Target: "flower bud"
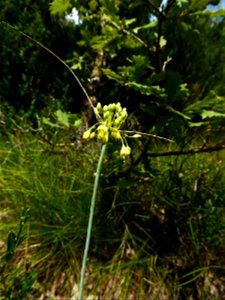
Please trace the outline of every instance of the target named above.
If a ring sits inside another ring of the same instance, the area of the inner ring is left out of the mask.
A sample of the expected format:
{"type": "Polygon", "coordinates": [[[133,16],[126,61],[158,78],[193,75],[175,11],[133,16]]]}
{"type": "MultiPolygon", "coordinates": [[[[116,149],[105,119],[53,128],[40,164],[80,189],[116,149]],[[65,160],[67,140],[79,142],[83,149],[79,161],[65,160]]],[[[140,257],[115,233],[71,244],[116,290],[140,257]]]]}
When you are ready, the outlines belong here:
{"type": "Polygon", "coordinates": [[[114,123],[114,126],[118,128],[120,124],[120,121],[118,117],[117,119],[115,119],[113,123],[114,123]]]}
{"type": "Polygon", "coordinates": [[[90,136],[91,132],[92,131],[88,130],[84,132],[83,135],[83,139],[88,139],[90,136]]]}
{"type": "Polygon", "coordinates": [[[94,133],[93,131],[90,135],[90,139],[93,139],[96,135],[95,131],[94,133]]]}
{"type": "Polygon", "coordinates": [[[104,111],[103,115],[103,119],[106,120],[109,118],[110,114],[111,113],[107,110],[108,111],[104,111]]]}
{"type": "Polygon", "coordinates": [[[99,111],[95,106],[94,108],[94,113],[97,117],[99,115],[99,111]]]}
{"type": "Polygon", "coordinates": [[[102,106],[100,102],[98,102],[96,108],[100,114],[102,111],[102,106]]]}
{"type": "Polygon", "coordinates": [[[116,105],[116,109],[119,113],[122,109],[120,102],[117,102],[116,105]]]}
{"type": "Polygon", "coordinates": [[[131,152],[131,148],[128,146],[123,145],[120,151],[120,156],[122,157],[129,156],[131,152]]]}
{"type": "Polygon", "coordinates": [[[122,115],[120,116],[115,120],[115,125],[116,123],[117,128],[120,128],[123,123],[125,120],[123,116],[122,115]]]}
{"type": "Polygon", "coordinates": [[[103,108],[103,112],[106,112],[108,110],[108,106],[106,105],[104,105],[103,108]]]}
{"type": "Polygon", "coordinates": [[[135,134],[131,136],[128,137],[131,138],[140,138],[142,136],[139,134],[135,134]]]}
{"type": "Polygon", "coordinates": [[[98,132],[97,137],[100,142],[101,140],[101,142],[106,144],[108,141],[108,129],[106,125],[102,124],[103,125],[99,125],[97,129],[98,132]]]}
{"type": "Polygon", "coordinates": [[[116,104],[115,103],[111,103],[111,105],[110,103],[108,107],[110,111],[114,111],[116,108],[116,104]]]}
{"type": "Polygon", "coordinates": [[[121,117],[122,115],[124,119],[126,119],[128,115],[126,108],[123,108],[121,115],[121,117]]]}
{"type": "Polygon", "coordinates": [[[121,140],[121,135],[118,129],[115,128],[111,128],[110,131],[112,138],[116,139],[117,140],[121,140]]]}

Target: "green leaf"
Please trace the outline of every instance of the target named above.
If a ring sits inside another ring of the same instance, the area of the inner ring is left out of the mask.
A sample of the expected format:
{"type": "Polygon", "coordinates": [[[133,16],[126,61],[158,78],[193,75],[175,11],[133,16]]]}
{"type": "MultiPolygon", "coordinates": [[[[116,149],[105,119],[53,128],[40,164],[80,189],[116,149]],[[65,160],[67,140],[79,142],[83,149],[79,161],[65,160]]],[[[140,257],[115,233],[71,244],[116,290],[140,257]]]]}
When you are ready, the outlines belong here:
{"type": "Polygon", "coordinates": [[[52,122],[51,122],[49,118],[43,117],[42,118],[42,123],[49,126],[54,127],[60,128],[60,126],[59,125],[52,122]]]}
{"type": "Polygon", "coordinates": [[[102,4],[102,8],[105,13],[111,15],[116,15],[118,11],[118,8],[116,4],[115,0],[101,0],[100,3],[102,4]]]}
{"type": "Polygon", "coordinates": [[[160,40],[159,43],[161,50],[165,45],[166,47],[167,41],[163,36],[162,36],[160,36],[160,40]]]}
{"type": "Polygon", "coordinates": [[[106,68],[104,69],[103,67],[102,71],[108,78],[116,81],[122,84],[123,82],[124,81],[122,76],[108,68],[106,68]]]}
{"type": "Polygon", "coordinates": [[[167,109],[172,112],[180,116],[184,119],[188,120],[192,119],[190,117],[176,110],[170,106],[167,106],[167,109]]]}
{"type": "Polygon", "coordinates": [[[65,126],[68,127],[70,126],[69,121],[69,114],[64,112],[60,110],[58,110],[55,112],[55,116],[57,117],[57,120],[65,126]]]}
{"type": "Polygon", "coordinates": [[[63,15],[64,13],[68,11],[68,10],[71,6],[70,0],[54,0],[54,1],[50,3],[50,11],[52,15],[56,14],[63,15]]]}
{"type": "Polygon", "coordinates": [[[209,10],[208,10],[201,12],[197,12],[196,15],[202,15],[211,17],[218,18],[225,17],[225,9],[220,9],[215,11],[209,10]]]}
{"type": "Polygon", "coordinates": [[[129,28],[129,25],[134,23],[135,21],[136,23],[136,18],[131,18],[133,19],[125,19],[124,22],[125,26],[128,26],[129,28]]]}
{"type": "Polygon", "coordinates": [[[221,113],[213,111],[203,110],[201,114],[201,116],[203,120],[207,118],[221,117],[224,118],[225,116],[225,114],[223,113],[221,113]]]}
{"type": "Polygon", "coordinates": [[[190,128],[191,127],[200,127],[207,124],[205,123],[207,122],[195,122],[197,123],[193,122],[188,122],[190,128]]]}
{"type": "Polygon", "coordinates": [[[185,108],[184,112],[189,115],[193,115],[197,114],[201,115],[203,110],[210,111],[223,111],[225,110],[225,106],[224,102],[225,98],[221,96],[217,95],[217,93],[213,90],[209,92],[209,93],[204,99],[197,101],[185,108]]]}
{"type": "Polygon", "coordinates": [[[106,46],[114,37],[112,35],[108,37],[102,36],[96,36],[91,39],[91,46],[93,49],[98,50],[105,48],[106,46]]]}
{"type": "Polygon", "coordinates": [[[69,121],[70,125],[74,127],[75,129],[79,129],[82,125],[82,119],[76,114],[69,114],[69,121]]]}
{"type": "Polygon", "coordinates": [[[149,63],[148,57],[141,55],[133,55],[131,60],[128,61],[132,64],[131,65],[119,66],[118,69],[119,74],[126,80],[123,81],[139,81],[137,80],[141,77],[144,77],[146,73],[146,70],[150,68],[149,63]]]}
{"type": "Polygon", "coordinates": [[[6,262],[10,262],[9,261],[12,257],[15,251],[16,247],[17,239],[16,240],[16,235],[13,231],[9,232],[8,236],[7,245],[7,250],[5,258],[6,262]]]}
{"type": "Polygon", "coordinates": [[[58,110],[54,113],[57,119],[57,121],[60,124],[54,123],[48,118],[43,117],[42,120],[43,124],[45,124],[52,127],[59,128],[68,127],[72,126],[76,129],[79,129],[82,125],[82,119],[76,114],[72,114],[63,112],[60,110],[58,110]]]}
{"type": "Polygon", "coordinates": [[[22,213],[21,217],[20,218],[20,226],[24,226],[27,221],[30,217],[30,210],[29,208],[25,208],[22,213]]]}
{"type": "Polygon", "coordinates": [[[76,120],[73,124],[73,126],[77,129],[79,129],[82,125],[82,119],[80,119],[76,120]]]}
{"type": "Polygon", "coordinates": [[[130,87],[131,87],[135,90],[140,92],[141,94],[146,95],[153,95],[163,97],[167,95],[164,93],[164,89],[159,86],[151,86],[140,84],[136,82],[129,82],[125,84],[130,87]]]}
{"type": "Polygon", "coordinates": [[[201,11],[205,9],[209,4],[215,5],[219,4],[220,0],[196,0],[198,1],[194,0],[191,0],[190,7],[189,5],[189,10],[193,11],[197,11],[197,10],[201,11]]]}
{"type": "Polygon", "coordinates": [[[158,25],[158,21],[156,21],[158,20],[154,21],[145,25],[134,28],[132,31],[136,34],[140,31],[138,30],[143,30],[147,29],[154,28],[158,25]]]}
{"type": "Polygon", "coordinates": [[[92,0],[89,2],[89,6],[91,11],[95,11],[98,6],[98,2],[96,0],[92,0]]]}

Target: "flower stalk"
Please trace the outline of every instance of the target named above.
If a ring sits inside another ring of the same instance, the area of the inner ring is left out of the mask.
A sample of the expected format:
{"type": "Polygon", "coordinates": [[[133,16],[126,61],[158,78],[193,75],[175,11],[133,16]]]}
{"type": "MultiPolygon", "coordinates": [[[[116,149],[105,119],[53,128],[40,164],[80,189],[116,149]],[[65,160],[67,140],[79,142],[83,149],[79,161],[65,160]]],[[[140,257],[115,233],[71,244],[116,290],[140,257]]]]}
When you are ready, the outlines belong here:
{"type": "Polygon", "coordinates": [[[87,232],[86,240],[83,258],[82,265],[80,281],[79,290],[78,300],[82,300],[83,298],[83,291],[85,275],[87,258],[88,254],[91,236],[92,227],[93,221],[94,211],[96,200],[97,191],[99,183],[100,173],[104,156],[106,149],[106,144],[103,144],[101,150],[98,162],[96,171],[95,178],[92,195],[90,210],[89,217],[87,232]]]}
{"type": "Polygon", "coordinates": [[[120,151],[120,155],[123,159],[131,154],[131,149],[128,145],[125,136],[122,136],[120,128],[124,123],[128,115],[126,108],[122,108],[120,103],[112,103],[108,105],[102,106],[99,102],[94,110],[98,122],[84,132],[83,137],[85,139],[91,139],[96,137],[98,141],[102,143],[101,150],[97,166],[95,178],[92,195],[87,232],[85,247],[83,257],[81,273],[79,288],[78,300],[83,300],[83,292],[85,275],[87,258],[90,244],[91,235],[96,199],[97,191],[99,183],[100,172],[104,156],[106,150],[106,146],[110,138],[121,141],[122,147],[120,151]]]}

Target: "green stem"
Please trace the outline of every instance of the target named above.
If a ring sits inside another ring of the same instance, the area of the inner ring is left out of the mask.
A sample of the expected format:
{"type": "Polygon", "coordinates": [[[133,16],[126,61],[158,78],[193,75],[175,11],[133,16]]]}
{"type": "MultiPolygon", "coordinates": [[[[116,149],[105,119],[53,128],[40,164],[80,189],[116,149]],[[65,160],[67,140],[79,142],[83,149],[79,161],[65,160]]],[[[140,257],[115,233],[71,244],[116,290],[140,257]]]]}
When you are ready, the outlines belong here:
{"type": "Polygon", "coordinates": [[[87,258],[90,242],[92,227],[94,213],[94,209],[96,200],[96,196],[99,182],[100,172],[106,148],[106,144],[104,144],[103,146],[102,144],[101,152],[99,158],[97,167],[96,171],[95,180],[93,188],[91,203],[89,215],[89,218],[87,232],[85,247],[84,252],[82,264],[81,275],[80,281],[79,290],[78,300],[82,300],[84,298],[82,297],[83,291],[85,274],[87,258]]]}

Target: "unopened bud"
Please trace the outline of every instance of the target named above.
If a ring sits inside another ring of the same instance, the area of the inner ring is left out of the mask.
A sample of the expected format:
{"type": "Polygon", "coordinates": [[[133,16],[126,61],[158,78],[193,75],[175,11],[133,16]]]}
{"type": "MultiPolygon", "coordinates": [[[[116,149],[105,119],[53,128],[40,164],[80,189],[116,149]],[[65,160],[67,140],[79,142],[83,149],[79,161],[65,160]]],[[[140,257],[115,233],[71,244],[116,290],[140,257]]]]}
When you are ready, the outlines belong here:
{"type": "Polygon", "coordinates": [[[129,156],[131,152],[131,148],[128,146],[123,145],[120,151],[120,156],[122,157],[129,156]]]}
{"type": "Polygon", "coordinates": [[[117,111],[121,111],[122,109],[120,102],[119,102],[117,103],[116,104],[116,109],[117,111]]]}
{"type": "Polygon", "coordinates": [[[111,103],[111,105],[110,103],[108,107],[110,111],[114,111],[116,107],[116,104],[115,103],[111,103]]]}
{"type": "Polygon", "coordinates": [[[90,135],[90,139],[93,139],[96,135],[95,131],[94,133],[93,131],[90,135]]]}
{"type": "Polygon", "coordinates": [[[108,110],[108,106],[106,105],[104,105],[103,108],[103,112],[106,112],[108,110]]]}
{"type": "Polygon", "coordinates": [[[108,142],[108,129],[106,125],[102,124],[103,125],[99,125],[97,129],[98,133],[97,136],[98,140],[105,144],[108,142]]]}
{"type": "Polygon", "coordinates": [[[104,111],[103,116],[104,121],[105,120],[109,118],[110,114],[111,113],[107,110],[108,111],[104,111]]]}
{"type": "Polygon", "coordinates": [[[135,134],[131,136],[128,137],[131,138],[140,138],[142,136],[139,134],[135,134]]]}
{"type": "Polygon", "coordinates": [[[94,113],[97,117],[99,115],[99,111],[95,106],[94,111],[94,113]]]}
{"type": "Polygon", "coordinates": [[[117,140],[121,140],[121,135],[118,129],[114,128],[110,128],[112,129],[110,130],[112,138],[116,139],[117,140]]]}
{"type": "Polygon", "coordinates": [[[122,115],[124,119],[126,119],[128,115],[127,110],[126,108],[123,108],[122,114],[120,115],[122,115]]]}
{"type": "Polygon", "coordinates": [[[98,102],[96,108],[100,114],[102,111],[102,106],[100,102],[98,102]]]}
{"type": "Polygon", "coordinates": [[[84,132],[83,135],[83,139],[88,139],[90,136],[91,132],[92,131],[88,130],[84,132]]]}

